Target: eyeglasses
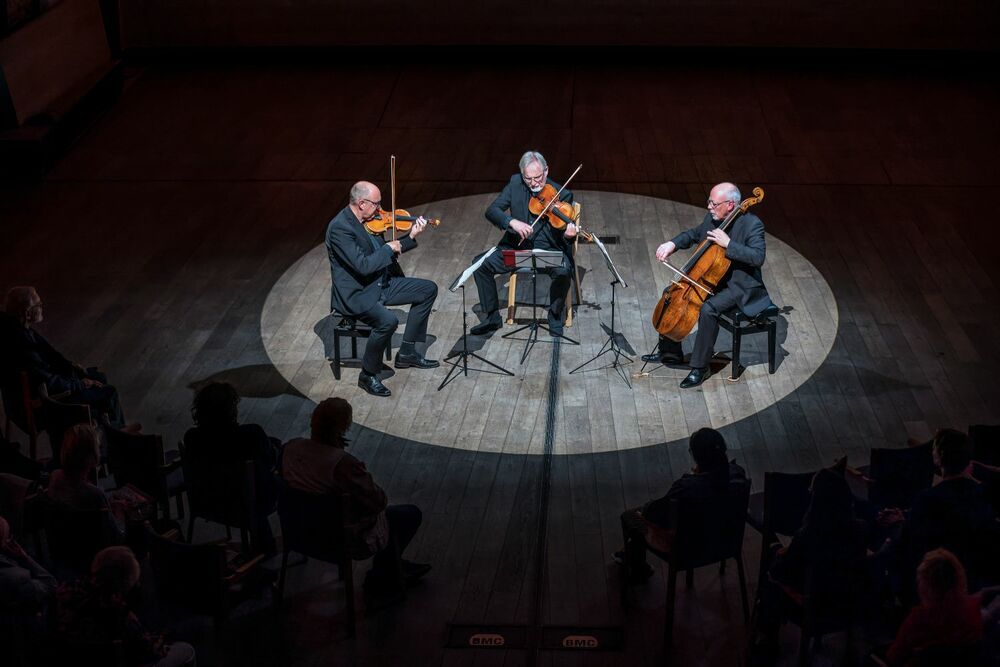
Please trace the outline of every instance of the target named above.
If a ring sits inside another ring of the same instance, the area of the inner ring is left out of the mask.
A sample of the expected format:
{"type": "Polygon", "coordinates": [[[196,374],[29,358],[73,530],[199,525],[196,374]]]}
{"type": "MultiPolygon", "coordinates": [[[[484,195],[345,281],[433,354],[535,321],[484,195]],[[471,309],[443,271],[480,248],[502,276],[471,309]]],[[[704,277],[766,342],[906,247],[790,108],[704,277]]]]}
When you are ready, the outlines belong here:
{"type": "Polygon", "coordinates": [[[522,177],[526,182],[535,183],[540,183],[545,181],[546,175],[544,171],[537,176],[532,177],[527,175],[522,172],[522,177]]]}
{"type": "Polygon", "coordinates": [[[712,209],[722,206],[723,204],[731,202],[733,200],[726,200],[719,202],[715,202],[710,199],[707,202],[707,208],[712,209]]]}
{"type": "Polygon", "coordinates": [[[367,202],[369,204],[377,210],[381,208],[381,200],[377,202],[371,200],[365,199],[360,199],[359,203],[363,202],[367,202]]]}

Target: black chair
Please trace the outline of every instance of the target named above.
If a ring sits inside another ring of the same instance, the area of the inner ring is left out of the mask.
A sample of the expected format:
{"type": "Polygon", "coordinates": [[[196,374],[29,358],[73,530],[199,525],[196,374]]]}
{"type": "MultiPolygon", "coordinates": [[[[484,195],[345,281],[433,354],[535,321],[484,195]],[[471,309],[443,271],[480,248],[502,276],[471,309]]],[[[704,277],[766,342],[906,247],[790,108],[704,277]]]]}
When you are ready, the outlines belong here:
{"type": "Polygon", "coordinates": [[[747,522],[762,534],[762,546],[758,582],[762,581],[769,568],[772,554],[771,545],[778,541],[779,536],[789,537],[795,534],[801,526],[810,501],[810,484],[816,472],[796,473],[766,472],[764,478],[764,492],[751,495],[747,522]]]}
{"type": "Polygon", "coordinates": [[[868,500],[878,507],[887,507],[910,508],[917,494],[931,487],[936,470],[933,459],[932,443],[928,443],[902,448],[875,448],[871,450],[870,465],[867,472],[870,479],[868,483],[868,500]]]}
{"type": "Polygon", "coordinates": [[[969,436],[972,443],[973,452],[972,459],[988,465],[1000,466],[1000,425],[970,425],[969,430],[969,436]]]}
{"type": "Polygon", "coordinates": [[[734,381],[740,377],[745,368],[740,361],[740,355],[743,336],[767,331],[768,337],[768,359],[769,373],[774,375],[776,368],[776,349],[777,327],[776,317],[780,311],[779,306],[771,305],[755,317],[748,316],[738,309],[731,310],[721,314],[718,319],[720,326],[730,332],[732,336],[732,358],[730,379],[734,381]]]}
{"type": "Polygon", "coordinates": [[[345,583],[346,611],[347,636],[354,637],[356,632],[356,613],[354,595],[353,562],[348,549],[349,534],[345,526],[344,511],[350,500],[349,495],[319,495],[307,493],[290,487],[283,480],[279,480],[278,510],[282,534],[282,558],[278,589],[278,602],[283,599],[289,553],[294,551],[310,558],[337,565],[340,580],[345,583]]]}
{"type": "Polygon", "coordinates": [[[175,499],[178,518],[183,518],[184,514],[183,493],[185,489],[183,474],[180,461],[176,459],[165,464],[162,437],[158,435],[129,433],[110,427],[104,427],[107,445],[107,465],[118,487],[131,484],[154,499],[161,509],[163,518],[170,518],[170,497],[175,499]]]}
{"type": "Polygon", "coordinates": [[[217,629],[225,623],[232,608],[243,598],[256,593],[265,586],[265,578],[256,576],[257,569],[265,558],[263,554],[248,558],[227,548],[225,543],[190,544],[176,539],[177,535],[159,535],[148,524],[146,529],[150,552],[150,562],[158,601],[188,613],[208,615],[214,619],[217,629]]]}
{"type": "MultiPolygon", "coordinates": [[[[741,486],[730,485],[729,493],[716,498],[701,500],[670,501],[670,526],[676,526],[675,535],[669,553],[647,546],[649,551],[668,563],[666,612],[664,630],[664,646],[671,647],[676,595],[676,579],[679,572],[687,571],[687,586],[693,585],[693,569],[719,563],[720,573],[724,572],[724,564],[727,559],[735,559],[737,566],[744,620],[749,621],[749,609],[742,552],[746,516],[749,499],[749,485],[741,486]]],[[[623,569],[623,582],[628,582],[630,574],[627,567],[623,569]]]]}
{"type": "Polygon", "coordinates": [[[224,525],[227,532],[227,537],[231,537],[231,527],[239,528],[243,552],[248,556],[259,551],[259,537],[256,533],[256,498],[254,461],[250,460],[220,465],[195,464],[185,452],[185,445],[180,441],[179,446],[181,463],[187,489],[189,510],[188,541],[193,542],[195,518],[199,518],[224,525]]]}
{"type": "Polygon", "coordinates": [[[801,599],[795,599],[786,591],[782,592],[786,600],[784,618],[798,625],[800,630],[800,641],[798,657],[798,665],[810,664],[810,639],[816,649],[824,635],[845,631],[848,636],[843,664],[852,664],[850,647],[856,626],[860,623],[866,572],[864,561],[854,563],[832,562],[807,568],[805,575],[804,590],[801,599]]]}
{"type": "Polygon", "coordinates": [[[973,462],[971,472],[972,477],[982,484],[984,494],[991,505],[996,517],[1000,519],[1000,469],[993,467],[987,467],[977,462],[973,462]]]}
{"type": "MultiPolygon", "coordinates": [[[[327,317],[332,324],[332,345],[328,345],[327,358],[331,362],[335,379],[340,380],[341,376],[341,365],[345,362],[361,363],[361,357],[358,352],[358,338],[368,338],[373,330],[369,326],[335,310],[327,317]],[[341,356],[341,337],[350,337],[351,351],[351,356],[346,358],[341,356]]],[[[385,350],[386,360],[391,360],[391,339],[385,350]]],[[[321,333],[321,339],[327,340],[321,333]]],[[[321,328],[318,324],[317,331],[321,328]]]]}

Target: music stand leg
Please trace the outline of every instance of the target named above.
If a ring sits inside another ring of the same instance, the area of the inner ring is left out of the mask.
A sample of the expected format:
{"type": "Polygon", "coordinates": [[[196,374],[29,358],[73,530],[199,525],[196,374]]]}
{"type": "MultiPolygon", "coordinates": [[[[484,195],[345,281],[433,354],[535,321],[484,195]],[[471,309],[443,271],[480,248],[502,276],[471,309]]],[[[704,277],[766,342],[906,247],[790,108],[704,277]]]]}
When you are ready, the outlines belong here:
{"type": "Polygon", "coordinates": [[[616,372],[625,382],[630,389],[631,385],[623,366],[633,363],[633,359],[623,351],[617,341],[617,336],[615,327],[616,311],[616,286],[618,282],[617,279],[611,282],[612,292],[611,307],[611,323],[608,337],[601,349],[596,355],[587,361],[570,371],[570,374],[576,373],[602,356],[609,353],[614,355],[614,359],[610,365],[601,368],[614,368],[616,372]]]}
{"type": "Polygon", "coordinates": [[[534,345],[538,342],[538,329],[546,330],[554,339],[560,339],[574,345],[580,345],[579,341],[573,339],[560,333],[553,332],[548,326],[541,324],[537,317],[537,258],[532,254],[532,321],[529,323],[503,335],[502,338],[510,338],[523,331],[528,330],[528,336],[525,340],[525,346],[521,356],[520,365],[524,363],[534,345]]]}
{"type": "Polygon", "coordinates": [[[468,376],[469,371],[505,374],[514,377],[514,373],[497,364],[486,359],[468,349],[467,313],[465,295],[465,284],[461,285],[462,295],[463,325],[462,350],[452,353],[445,357],[444,361],[453,365],[437,389],[439,391],[452,381],[459,376],[458,371],[461,370],[461,375],[468,376]],[[470,368],[467,363],[470,356],[496,369],[496,371],[480,368],[470,368]],[[460,357],[459,361],[449,361],[456,357],[460,357]]]}

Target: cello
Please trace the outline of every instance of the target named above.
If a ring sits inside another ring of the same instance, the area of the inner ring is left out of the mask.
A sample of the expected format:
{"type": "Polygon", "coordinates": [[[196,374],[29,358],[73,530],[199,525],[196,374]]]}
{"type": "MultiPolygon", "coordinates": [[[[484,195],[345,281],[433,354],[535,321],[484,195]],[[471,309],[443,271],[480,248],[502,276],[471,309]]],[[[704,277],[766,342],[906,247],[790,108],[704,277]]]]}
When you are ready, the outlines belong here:
{"type": "MultiPolygon", "coordinates": [[[[661,262],[678,275],[664,290],[652,314],[652,324],[661,336],[680,342],[691,332],[698,320],[702,304],[713,295],[730,268],[731,260],[726,257],[726,249],[706,238],[698,245],[691,258],[680,270],[667,261],[661,262]]],[[[764,199],[764,190],[755,186],[752,197],[745,198],[716,228],[728,233],[735,221],[751,207],[764,199]]]]}

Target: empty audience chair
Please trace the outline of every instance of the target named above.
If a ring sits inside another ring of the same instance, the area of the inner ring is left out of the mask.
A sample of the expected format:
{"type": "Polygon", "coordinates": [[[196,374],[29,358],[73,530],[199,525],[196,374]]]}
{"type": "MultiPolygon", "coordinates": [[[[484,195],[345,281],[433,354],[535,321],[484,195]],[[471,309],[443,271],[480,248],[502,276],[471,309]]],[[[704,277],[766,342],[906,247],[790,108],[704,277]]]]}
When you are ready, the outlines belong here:
{"type": "Polygon", "coordinates": [[[250,558],[231,550],[223,543],[190,544],[173,538],[180,536],[160,535],[147,526],[147,534],[150,545],[150,562],[158,600],[181,611],[212,616],[218,628],[226,621],[232,608],[245,596],[256,593],[263,584],[263,579],[253,576],[265,556],[260,555],[250,558]]]}
{"type": "Polygon", "coordinates": [[[184,517],[183,494],[185,489],[183,474],[180,461],[176,459],[169,464],[165,463],[162,437],[158,435],[130,433],[109,427],[104,428],[107,444],[107,464],[109,471],[115,478],[115,484],[120,487],[129,483],[154,499],[161,509],[163,518],[170,518],[170,498],[174,497],[179,518],[184,517]]]}

